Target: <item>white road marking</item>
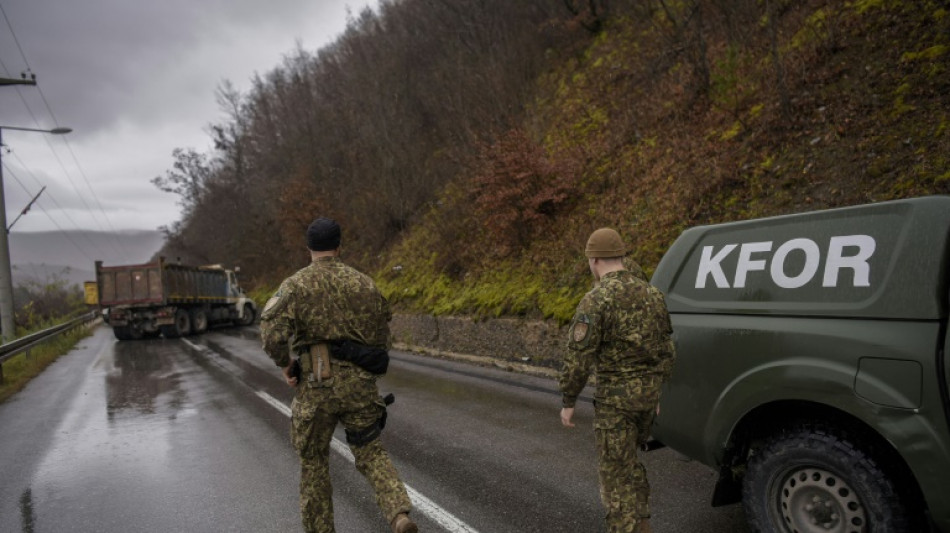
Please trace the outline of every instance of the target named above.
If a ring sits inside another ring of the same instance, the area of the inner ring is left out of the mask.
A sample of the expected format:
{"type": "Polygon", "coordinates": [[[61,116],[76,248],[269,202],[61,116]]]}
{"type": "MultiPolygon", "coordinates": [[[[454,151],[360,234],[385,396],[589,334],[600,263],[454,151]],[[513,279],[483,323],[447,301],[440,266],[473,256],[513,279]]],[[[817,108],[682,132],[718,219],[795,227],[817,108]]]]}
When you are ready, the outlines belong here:
{"type": "MultiPolygon", "coordinates": [[[[425,515],[448,531],[454,533],[478,533],[478,531],[443,508],[407,484],[405,484],[406,489],[415,510],[425,515]]],[[[255,391],[256,395],[283,414],[289,418],[292,413],[290,407],[263,391],[255,391]]],[[[331,448],[352,463],[356,462],[348,446],[334,437],[331,443],[331,448]]],[[[215,351],[205,346],[194,343],[186,339],[180,339],[196,351],[217,355],[215,351]]],[[[217,357],[219,363],[226,361],[217,357]]]]}
{"type": "MultiPolygon", "coordinates": [[[[445,531],[456,533],[478,533],[476,529],[461,520],[405,483],[406,489],[415,510],[425,515],[430,519],[443,527],[445,531]]],[[[263,391],[255,391],[257,395],[286,416],[291,417],[291,408],[277,399],[263,391]]],[[[348,446],[334,437],[330,447],[340,454],[352,464],[355,460],[348,446]]]]}
{"type": "Polygon", "coordinates": [[[269,404],[274,407],[283,414],[289,418],[292,413],[290,407],[265,392],[261,391],[255,391],[257,395],[267,402],[269,404]]]}

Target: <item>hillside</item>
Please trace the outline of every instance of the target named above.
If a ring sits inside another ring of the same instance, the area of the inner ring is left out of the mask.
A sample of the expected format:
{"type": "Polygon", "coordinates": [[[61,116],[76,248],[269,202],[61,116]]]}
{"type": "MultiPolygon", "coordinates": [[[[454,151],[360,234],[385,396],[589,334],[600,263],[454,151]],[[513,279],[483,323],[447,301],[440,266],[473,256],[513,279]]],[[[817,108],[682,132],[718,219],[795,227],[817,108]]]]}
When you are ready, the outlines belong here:
{"type": "Polygon", "coordinates": [[[101,260],[107,265],[145,263],[162,247],[164,236],[160,231],[127,231],[115,233],[88,231],[66,231],[62,232],[12,232],[9,236],[13,280],[15,285],[28,280],[42,284],[53,279],[61,279],[72,285],[95,279],[95,260],[101,260]]]}
{"type": "Polygon", "coordinates": [[[591,282],[581,250],[589,232],[602,225],[615,226],[633,246],[632,256],[650,274],[671,242],[688,226],[931,194],[950,193],[950,140],[948,136],[950,19],[940,2],[785,2],[775,15],[776,47],[770,46],[771,21],[750,3],[734,3],[730,19],[707,3],[704,33],[685,40],[681,55],[667,57],[672,31],[689,31],[686,11],[678,22],[656,11],[648,22],[634,14],[612,18],[587,48],[538,79],[538,93],[523,124],[505,139],[483,151],[484,166],[446,189],[438,206],[390,254],[378,277],[396,306],[424,312],[540,316],[565,321],[591,282]],[[703,42],[706,60],[690,54],[690,43],[703,42]],[[784,70],[782,79],[775,73],[776,56],[784,70]]]}
{"type": "Polygon", "coordinates": [[[948,192],[950,188],[948,113],[950,106],[950,18],[944,1],[855,0],[848,2],[774,0],[590,2],[574,0],[460,0],[448,3],[396,0],[356,16],[340,40],[315,53],[299,50],[243,95],[223,90],[220,98],[230,118],[212,128],[216,149],[210,153],[178,152],[175,169],[156,185],[181,195],[186,214],[161,252],[187,261],[237,263],[263,294],[308,261],[302,238],[307,223],[318,214],[336,218],[343,224],[346,260],[373,275],[398,310],[440,314],[535,317],[566,321],[591,281],[581,249],[589,231],[604,224],[617,228],[632,245],[632,256],[649,274],[680,231],[694,225],[948,192]]]}

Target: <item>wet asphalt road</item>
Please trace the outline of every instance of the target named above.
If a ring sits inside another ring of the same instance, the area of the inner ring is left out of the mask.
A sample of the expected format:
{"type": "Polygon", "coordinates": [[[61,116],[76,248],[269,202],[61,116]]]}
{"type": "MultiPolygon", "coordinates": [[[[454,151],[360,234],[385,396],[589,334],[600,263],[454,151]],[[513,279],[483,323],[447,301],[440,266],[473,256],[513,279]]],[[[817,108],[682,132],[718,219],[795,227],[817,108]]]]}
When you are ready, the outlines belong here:
{"type": "MultiPolygon", "coordinates": [[[[279,371],[261,351],[256,328],[215,330],[189,339],[115,342],[109,328],[101,327],[75,350],[57,361],[23,391],[0,406],[0,532],[137,532],[301,531],[297,504],[298,464],[288,438],[291,390],[281,382],[279,371]]],[[[397,395],[382,438],[417,507],[413,514],[422,531],[512,532],[603,532],[597,487],[590,401],[579,404],[572,431],[559,426],[559,399],[550,380],[396,352],[380,391],[397,395]]],[[[710,508],[708,503],[716,476],[710,468],[684,460],[668,449],[644,455],[653,488],[653,526],[656,533],[747,532],[741,507],[710,508]]],[[[368,485],[351,465],[343,445],[334,445],[331,464],[337,532],[388,532],[368,485]]]]}

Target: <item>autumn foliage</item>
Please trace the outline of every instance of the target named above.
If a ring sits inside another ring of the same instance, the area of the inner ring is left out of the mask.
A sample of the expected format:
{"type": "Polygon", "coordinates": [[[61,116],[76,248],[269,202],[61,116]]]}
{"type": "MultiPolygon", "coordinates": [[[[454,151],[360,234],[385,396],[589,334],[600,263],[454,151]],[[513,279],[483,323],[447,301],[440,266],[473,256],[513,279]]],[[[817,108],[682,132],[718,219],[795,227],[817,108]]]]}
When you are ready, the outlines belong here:
{"type": "Polygon", "coordinates": [[[555,221],[575,204],[579,193],[577,168],[570,159],[552,159],[538,143],[532,141],[523,130],[515,129],[502,136],[496,143],[482,147],[475,176],[472,180],[471,197],[475,211],[493,245],[491,254],[506,256],[525,249],[546,230],[550,230],[555,221]]]}
{"type": "Polygon", "coordinates": [[[259,286],[272,285],[307,261],[302,238],[306,222],[319,215],[335,216],[343,225],[347,260],[375,276],[395,307],[423,312],[535,316],[565,319],[592,282],[581,250],[590,231],[603,225],[617,228],[648,275],[675,238],[689,226],[930,194],[950,194],[950,10],[943,1],[860,0],[833,3],[826,0],[634,0],[626,3],[595,0],[382,0],[378,10],[358,13],[338,40],[318,52],[296,50],[243,95],[224,85],[218,97],[228,119],[212,128],[216,149],[207,155],[179,149],[175,167],[155,184],[181,195],[186,217],[169,230],[165,255],[239,265],[259,286]]]}
{"type": "Polygon", "coordinates": [[[505,0],[383,0],[376,11],[368,9],[352,16],[344,33],[333,43],[317,51],[291,50],[281,65],[252,80],[252,89],[243,95],[225,82],[217,95],[226,120],[211,127],[216,149],[206,155],[178,149],[174,168],[154,181],[162,190],[180,194],[185,218],[167,230],[168,243],[161,253],[188,262],[217,262],[240,265],[246,278],[266,284],[306,264],[303,235],[307,222],[318,216],[334,216],[343,223],[344,245],[350,262],[367,271],[378,266],[383,251],[415,223],[453,179],[466,173],[476,146],[515,126],[523,115],[523,105],[539,72],[550,62],[544,54],[586,39],[584,31],[567,28],[571,15],[559,0],[512,2],[505,0]]]}

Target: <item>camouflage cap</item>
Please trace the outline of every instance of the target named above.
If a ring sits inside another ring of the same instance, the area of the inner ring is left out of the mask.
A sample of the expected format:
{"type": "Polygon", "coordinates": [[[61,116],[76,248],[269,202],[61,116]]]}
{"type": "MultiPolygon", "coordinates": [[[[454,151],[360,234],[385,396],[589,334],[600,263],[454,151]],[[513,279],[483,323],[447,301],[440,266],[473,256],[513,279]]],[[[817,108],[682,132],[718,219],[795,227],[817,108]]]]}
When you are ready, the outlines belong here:
{"type": "Polygon", "coordinates": [[[626,248],[619,234],[614,230],[610,228],[601,228],[594,231],[588,239],[585,251],[585,255],[589,258],[612,258],[621,257],[626,254],[626,248]]]}

